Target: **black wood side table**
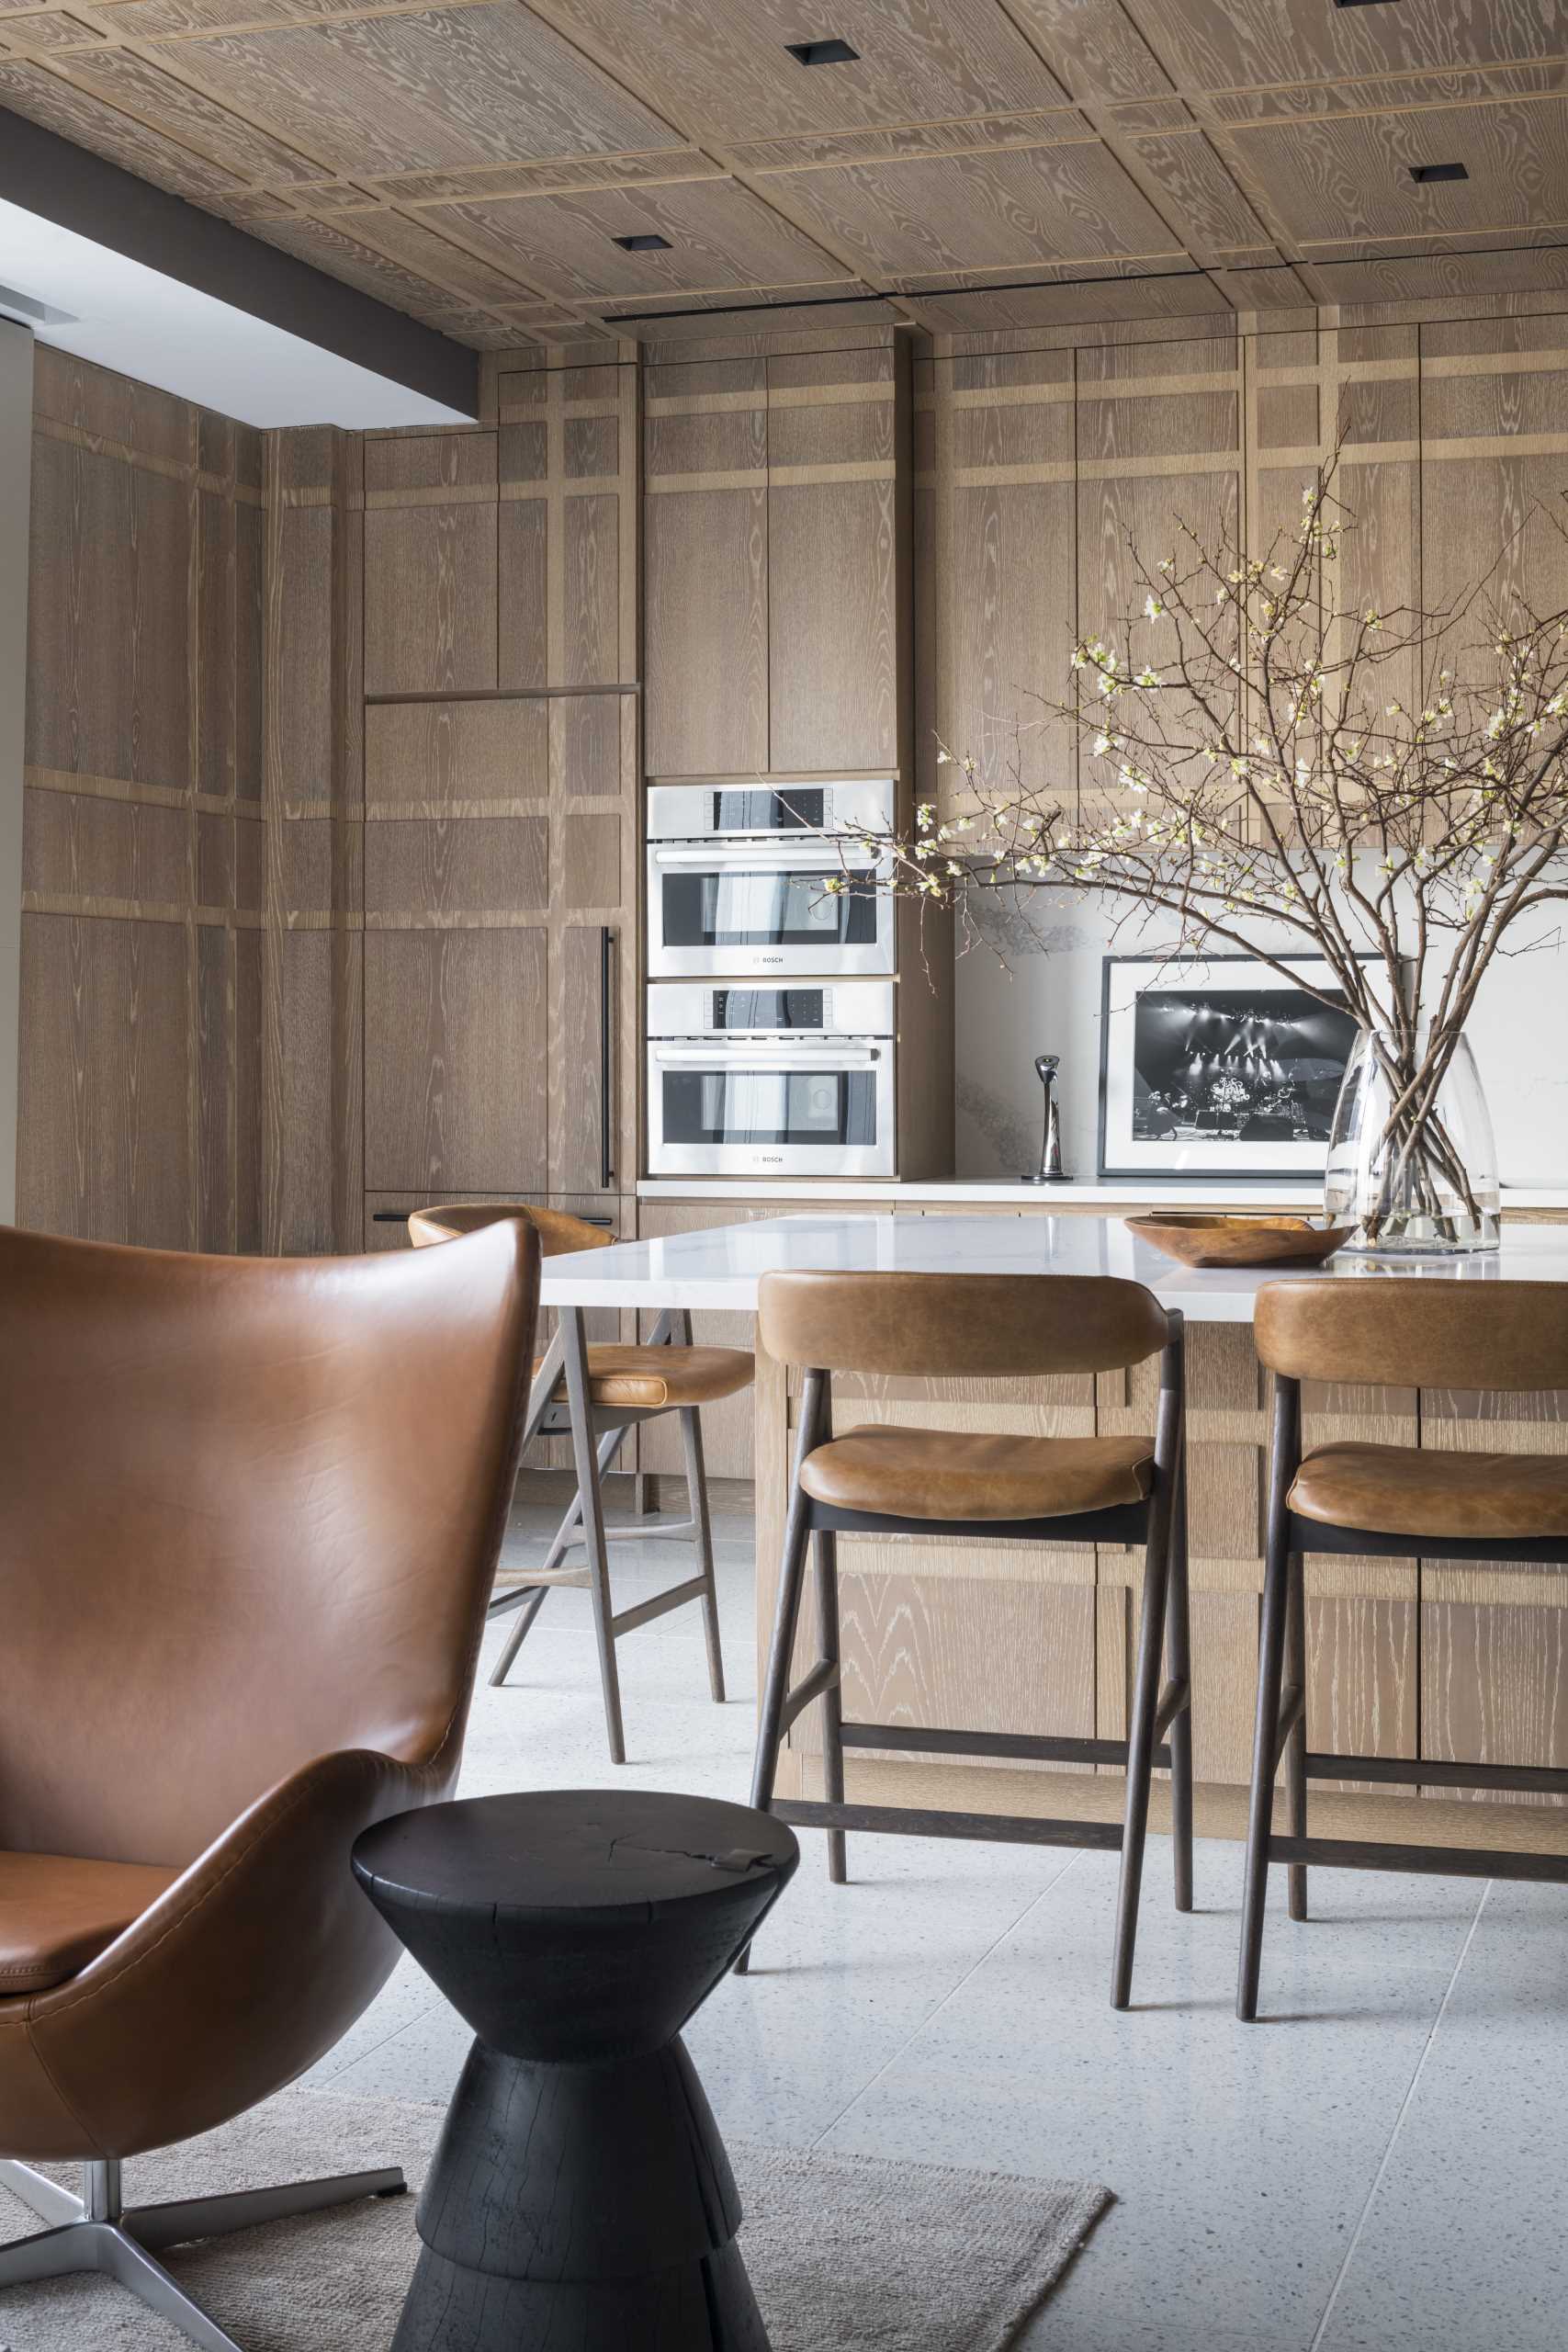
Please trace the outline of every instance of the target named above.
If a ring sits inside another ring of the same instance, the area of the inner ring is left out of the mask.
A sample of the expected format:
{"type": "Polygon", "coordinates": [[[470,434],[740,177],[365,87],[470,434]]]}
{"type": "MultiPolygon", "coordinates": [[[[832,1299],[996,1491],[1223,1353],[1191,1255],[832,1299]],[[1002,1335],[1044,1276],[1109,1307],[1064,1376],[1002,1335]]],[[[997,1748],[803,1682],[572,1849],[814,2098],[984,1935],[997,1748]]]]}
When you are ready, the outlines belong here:
{"type": "Polygon", "coordinates": [[[417,2211],[422,2250],[391,2352],[768,2352],[768,2339],[734,2237],[742,2215],[733,2177],[700,2082],[679,2036],[787,1883],[799,1860],[795,1838],[783,1824],[736,1804],[617,1790],[504,1795],[420,1809],[380,1824],[356,1841],[353,1867],[367,1894],[477,2034],[417,2211]]]}

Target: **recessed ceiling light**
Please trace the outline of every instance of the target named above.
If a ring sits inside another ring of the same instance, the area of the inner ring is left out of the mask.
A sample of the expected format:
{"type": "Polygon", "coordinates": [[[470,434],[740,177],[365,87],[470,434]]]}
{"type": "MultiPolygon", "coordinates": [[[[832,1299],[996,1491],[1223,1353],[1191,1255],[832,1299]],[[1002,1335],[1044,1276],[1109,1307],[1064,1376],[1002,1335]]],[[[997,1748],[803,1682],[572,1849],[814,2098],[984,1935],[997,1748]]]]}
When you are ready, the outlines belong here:
{"type": "Polygon", "coordinates": [[[1416,184],[1423,185],[1442,182],[1468,180],[1468,169],[1463,164],[1456,162],[1410,166],[1410,175],[1416,184]]]}
{"type": "Polygon", "coordinates": [[[784,45],[789,52],[802,66],[815,66],[858,61],[860,54],[847,41],[836,37],[784,45]]]}
{"type": "Polygon", "coordinates": [[[660,234],[649,232],[617,236],[613,241],[625,251],[634,253],[671,250],[671,241],[660,234]]]}
{"type": "Polygon", "coordinates": [[[1392,0],[1334,0],[1334,4],[1337,7],[1345,8],[1374,5],[1390,5],[1392,0]]]}

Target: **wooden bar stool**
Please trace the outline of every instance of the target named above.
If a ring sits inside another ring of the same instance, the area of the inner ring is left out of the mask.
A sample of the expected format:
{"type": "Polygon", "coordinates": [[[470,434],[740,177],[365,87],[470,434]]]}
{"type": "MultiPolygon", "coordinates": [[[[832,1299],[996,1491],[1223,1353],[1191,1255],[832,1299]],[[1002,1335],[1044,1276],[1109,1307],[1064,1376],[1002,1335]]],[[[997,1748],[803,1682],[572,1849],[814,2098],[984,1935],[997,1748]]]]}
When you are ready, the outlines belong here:
{"type": "Polygon", "coordinates": [[[844,1882],[848,1829],[1117,1849],[1122,1856],[1112,1976],[1112,2006],[1129,2005],[1152,1767],[1171,1767],[1177,1908],[1192,1909],[1190,1671],[1182,1476],[1182,1318],[1134,1282],[1104,1277],[803,1272],[766,1273],[760,1283],[758,1338],[766,1353],[805,1374],[773,1632],[761,1704],[752,1802],[792,1824],[827,1827],[830,1878],[844,1882]],[[1127,1739],[1066,1737],[842,1721],[837,1550],[840,1534],[1144,1546],[1142,1625],[1127,1739]],[[1154,1437],[1033,1438],[873,1424],[833,1434],[832,1374],[1015,1378],[1126,1369],[1158,1354],[1162,1364],[1154,1437]],[[845,1803],[842,1752],[853,1748],[1124,1766],[1127,1777],[1123,1825],[845,1803]],[[790,1725],[817,1700],[824,1705],[824,1802],[773,1801],[778,1755],[790,1725]],[[797,1684],[790,1680],[809,1540],[815,1540],[820,1657],[797,1684]],[[1168,1679],[1158,1684],[1168,1600],[1168,1679]]]}
{"type": "MultiPolygon", "coordinates": [[[[754,1359],[742,1350],[692,1345],[689,1314],[667,1309],[646,1345],[586,1344],[581,1308],[562,1307],[550,1348],[536,1365],[524,1447],[541,1435],[570,1435],[579,1487],[544,1563],[524,1584],[498,1590],[489,1608],[491,1618],[517,1609],[519,1619],[491,1677],[492,1686],[502,1683],[550,1588],[586,1588],[592,1595],[611,1759],[626,1760],[615,1643],[623,1635],[690,1601],[703,1603],[711,1695],[722,1704],[725,1691],[700,1408],[750,1386],[754,1359]],[[671,1411],[681,1417],[689,1514],[682,1520],[611,1528],[604,1523],[601,1484],[630,1428],[671,1411]],[[694,1543],[695,1576],[628,1609],[615,1611],[608,1575],[609,1541],[688,1538],[694,1543]],[[583,1565],[566,1564],[572,1549],[586,1550],[583,1565]]],[[[502,1218],[523,1218],[536,1227],[545,1258],[610,1246],[612,1234],[560,1211],[489,1202],[432,1207],[410,1215],[409,1232],[415,1248],[448,1240],[502,1218]]]]}
{"type": "Polygon", "coordinates": [[[1462,1789],[1568,1794],[1568,1771],[1348,1755],[1310,1749],[1307,1738],[1303,1552],[1472,1561],[1568,1565],[1568,1459],[1510,1453],[1438,1452],[1381,1444],[1329,1443],[1302,1453],[1302,1381],[1510,1392],[1568,1387],[1568,1322],[1559,1284],[1468,1281],[1454,1285],[1371,1276],[1273,1282],[1258,1289],[1254,1317],[1258,1355],[1274,1375],[1273,1440],[1237,2008],[1242,2020],[1256,2019],[1269,1862],[1289,1865],[1291,1917],[1307,1917],[1307,1864],[1440,1874],[1568,1882],[1568,1856],[1308,1836],[1307,1781],[1339,1778],[1462,1789]],[[1273,1830],[1273,1791],[1281,1759],[1286,1772],[1287,1834],[1273,1830]]]}

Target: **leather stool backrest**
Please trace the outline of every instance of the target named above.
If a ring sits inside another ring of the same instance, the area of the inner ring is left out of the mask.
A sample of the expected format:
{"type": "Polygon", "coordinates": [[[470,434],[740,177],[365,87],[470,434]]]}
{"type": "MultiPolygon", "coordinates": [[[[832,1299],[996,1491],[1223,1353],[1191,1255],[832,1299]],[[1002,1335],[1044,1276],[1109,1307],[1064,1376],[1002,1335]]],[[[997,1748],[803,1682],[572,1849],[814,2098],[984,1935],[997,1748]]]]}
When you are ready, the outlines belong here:
{"type": "Polygon", "coordinates": [[[1167,1315],[1151,1292],[1136,1283],[1113,1277],[805,1271],[766,1273],[760,1283],[758,1332],[761,1346],[776,1361],[833,1372],[942,1376],[1013,1376],[1109,1371],[1134,1365],[1163,1349],[1170,1334],[1167,1315]]]}
{"type": "Polygon", "coordinates": [[[1562,1285],[1548,1283],[1464,1281],[1450,1283],[1397,1276],[1278,1281],[1262,1286],[1256,1296],[1255,1334],[1258,1352],[1265,1367],[1292,1378],[1359,1384],[1482,1390],[1527,1390],[1568,1387],[1568,1308],[1562,1285]]]}
{"type": "Polygon", "coordinates": [[[410,1214],[408,1224],[411,1242],[417,1249],[453,1239],[503,1220],[521,1220],[531,1226],[538,1236],[542,1256],[546,1258],[609,1246],[616,1238],[612,1231],[565,1213],[547,1208],[490,1202],[479,1204],[457,1204],[428,1208],[410,1214]]]}

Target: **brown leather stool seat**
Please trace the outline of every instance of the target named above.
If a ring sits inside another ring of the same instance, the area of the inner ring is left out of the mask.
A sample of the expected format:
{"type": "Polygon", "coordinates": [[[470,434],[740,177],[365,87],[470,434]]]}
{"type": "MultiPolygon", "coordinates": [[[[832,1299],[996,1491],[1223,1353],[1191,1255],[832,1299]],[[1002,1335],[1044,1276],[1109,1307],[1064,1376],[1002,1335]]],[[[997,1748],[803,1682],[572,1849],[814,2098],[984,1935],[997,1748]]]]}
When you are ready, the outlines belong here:
{"type": "Polygon", "coordinates": [[[181,1874],[175,1869],[25,1852],[0,1851],[0,1998],[46,1990],[76,1975],[143,1913],[181,1874]]]}
{"type": "Polygon", "coordinates": [[[1332,1526],[1429,1538],[1444,1536],[1477,1540],[1568,1537],[1568,1458],[1492,1453],[1447,1453],[1375,1444],[1336,1443],[1315,1449],[1303,1458],[1290,1491],[1289,1508],[1304,1518],[1332,1526]]]}
{"type": "MultiPolygon", "coordinates": [[[[605,1343],[587,1348],[591,1398],[594,1405],[649,1411],[696,1407],[734,1396],[752,1385],[755,1359],[750,1351],[710,1346],[660,1346],[605,1343]]],[[[564,1402],[567,1394],[564,1370],[552,1395],[564,1402]]],[[[543,1370],[543,1357],[535,1365],[536,1377],[543,1370]]]]}
{"type": "Polygon", "coordinates": [[[1042,1438],[965,1433],[890,1426],[861,1426],[813,1451],[802,1465],[799,1483],[812,1498],[835,1509],[941,1521],[1010,1521],[1061,1516],[1144,1502],[1151,1493],[1155,1476],[1154,1440],[1136,1437],[1042,1438]]]}

